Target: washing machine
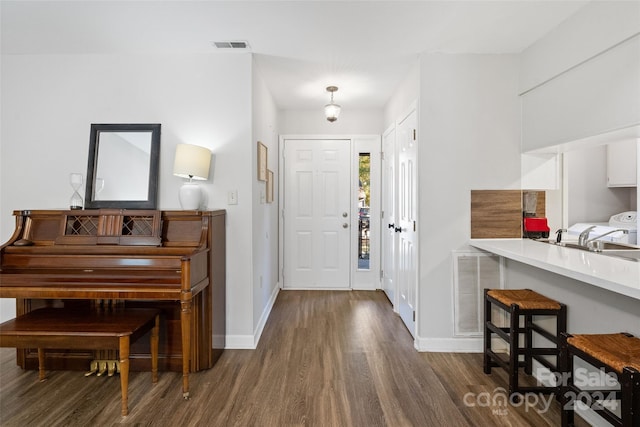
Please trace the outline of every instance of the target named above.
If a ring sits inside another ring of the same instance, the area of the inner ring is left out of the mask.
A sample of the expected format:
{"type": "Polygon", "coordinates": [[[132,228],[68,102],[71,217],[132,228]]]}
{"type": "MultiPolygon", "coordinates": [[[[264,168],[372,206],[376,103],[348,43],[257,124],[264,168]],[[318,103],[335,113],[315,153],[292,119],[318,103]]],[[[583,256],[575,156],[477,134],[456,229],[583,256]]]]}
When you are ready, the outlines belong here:
{"type": "Polygon", "coordinates": [[[577,223],[568,228],[568,234],[576,238],[585,230],[590,227],[595,227],[589,231],[588,240],[607,233],[611,233],[601,238],[600,240],[637,245],[637,211],[627,211],[611,216],[608,222],[577,223]],[[627,234],[620,232],[612,232],[616,229],[624,229],[629,230],[627,234]]]}

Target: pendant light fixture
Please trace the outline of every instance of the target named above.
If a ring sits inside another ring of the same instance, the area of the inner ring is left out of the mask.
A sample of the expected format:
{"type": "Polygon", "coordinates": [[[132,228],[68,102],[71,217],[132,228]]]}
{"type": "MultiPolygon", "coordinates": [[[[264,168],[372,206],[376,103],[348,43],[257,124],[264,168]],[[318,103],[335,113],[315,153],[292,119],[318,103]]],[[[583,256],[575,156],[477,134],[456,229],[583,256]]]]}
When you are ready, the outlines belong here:
{"type": "Polygon", "coordinates": [[[324,109],[326,118],[330,122],[335,122],[340,114],[341,106],[334,103],[333,97],[333,93],[337,91],[338,87],[334,86],[330,86],[325,89],[331,93],[331,99],[330,103],[325,105],[324,109]]]}

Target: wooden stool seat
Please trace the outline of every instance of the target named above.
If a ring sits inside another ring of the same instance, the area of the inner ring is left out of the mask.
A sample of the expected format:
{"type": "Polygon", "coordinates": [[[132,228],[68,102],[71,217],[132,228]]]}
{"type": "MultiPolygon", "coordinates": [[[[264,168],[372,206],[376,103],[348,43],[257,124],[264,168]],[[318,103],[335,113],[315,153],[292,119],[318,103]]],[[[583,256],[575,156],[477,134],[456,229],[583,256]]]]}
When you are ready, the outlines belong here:
{"type": "Polygon", "coordinates": [[[61,308],[41,308],[0,324],[0,347],[37,348],[38,352],[40,381],[44,379],[45,349],[111,350],[115,349],[119,351],[122,415],[128,415],[128,384],[130,343],[151,330],[152,380],[157,383],[159,323],[159,310],[130,308],[118,310],[77,310],[61,308]]]}
{"type": "Polygon", "coordinates": [[[508,372],[509,384],[509,395],[511,399],[518,399],[520,393],[532,392],[545,393],[556,393],[560,387],[554,385],[548,386],[544,385],[527,387],[519,385],[519,368],[523,366],[525,374],[532,375],[533,359],[554,373],[557,369],[559,352],[559,334],[566,331],[566,306],[556,301],[529,289],[485,289],[484,356],[484,372],[490,375],[492,367],[497,366],[504,368],[508,372]],[[501,327],[495,324],[492,318],[492,311],[495,306],[510,315],[509,327],[501,327]],[[556,320],[556,330],[552,332],[547,330],[534,322],[534,316],[554,316],[556,320]],[[509,356],[501,355],[492,349],[492,340],[495,337],[501,338],[508,346],[509,356]],[[534,345],[534,333],[552,343],[552,346],[546,346],[534,345]],[[555,356],[555,366],[544,356],[555,356]],[[521,346],[521,333],[524,339],[521,346]]]}
{"type": "Polygon", "coordinates": [[[529,289],[508,290],[504,289],[492,289],[487,292],[488,295],[506,306],[510,306],[514,304],[518,306],[520,310],[533,310],[537,309],[550,310],[560,310],[561,304],[556,301],[529,289]]]}
{"type": "Polygon", "coordinates": [[[574,408],[576,400],[580,400],[606,420],[615,426],[628,427],[640,427],[640,339],[626,333],[569,335],[565,333],[561,338],[561,366],[566,382],[562,385],[561,396],[561,404],[562,414],[561,423],[563,427],[572,426],[574,422],[574,408]],[[575,384],[574,377],[574,357],[580,358],[596,368],[602,370],[617,380],[620,385],[619,391],[613,391],[604,387],[599,387],[584,389],[575,384]],[[604,402],[620,401],[620,414],[610,410],[604,402]]]}
{"type": "Polygon", "coordinates": [[[640,339],[621,333],[613,334],[592,334],[570,335],[567,339],[567,343],[609,366],[620,375],[625,367],[630,367],[640,371],[640,339]]]}

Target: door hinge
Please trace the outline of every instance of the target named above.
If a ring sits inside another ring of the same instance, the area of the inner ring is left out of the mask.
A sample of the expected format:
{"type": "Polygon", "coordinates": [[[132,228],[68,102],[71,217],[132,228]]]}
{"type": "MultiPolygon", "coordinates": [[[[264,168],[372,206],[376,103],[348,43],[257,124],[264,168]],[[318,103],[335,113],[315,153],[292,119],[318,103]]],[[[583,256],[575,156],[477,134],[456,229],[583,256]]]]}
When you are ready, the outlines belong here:
{"type": "Polygon", "coordinates": [[[415,233],[416,229],[416,221],[413,221],[413,230],[415,233]]]}
{"type": "Polygon", "coordinates": [[[416,320],[416,313],[417,312],[413,311],[413,322],[417,321],[416,320]]]}
{"type": "Polygon", "coordinates": [[[383,279],[384,277],[384,272],[381,268],[380,273],[380,279],[383,279]]]}
{"type": "Polygon", "coordinates": [[[381,219],[384,219],[384,211],[381,211],[381,219]]]}
{"type": "Polygon", "coordinates": [[[413,139],[415,142],[416,138],[417,140],[416,129],[413,129],[413,139]]]}
{"type": "Polygon", "coordinates": [[[385,155],[384,154],[386,153],[382,152],[380,153],[381,157],[381,160],[384,160],[385,159],[385,155]]]}

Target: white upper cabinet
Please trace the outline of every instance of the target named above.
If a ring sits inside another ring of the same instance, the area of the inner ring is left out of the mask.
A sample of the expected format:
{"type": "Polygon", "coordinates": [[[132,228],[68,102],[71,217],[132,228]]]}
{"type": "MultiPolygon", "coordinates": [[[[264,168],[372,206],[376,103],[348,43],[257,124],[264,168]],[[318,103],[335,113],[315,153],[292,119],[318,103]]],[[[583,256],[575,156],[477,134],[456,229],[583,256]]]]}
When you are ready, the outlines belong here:
{"type": "Polygon", "coordinates": [[[608,187],[633,187],[637,186],[637,164],[638,142],[635,140],[627,140],[613,143],[607,145],[607,183],[608,187]]]}
{"type": "Polygon", "coordinates": [[[522,151],[526,152],[556,146],[591,137],[640,126],[640,35],[637,35],[575,66],[537,86],[522,95],[522,151]]]}

